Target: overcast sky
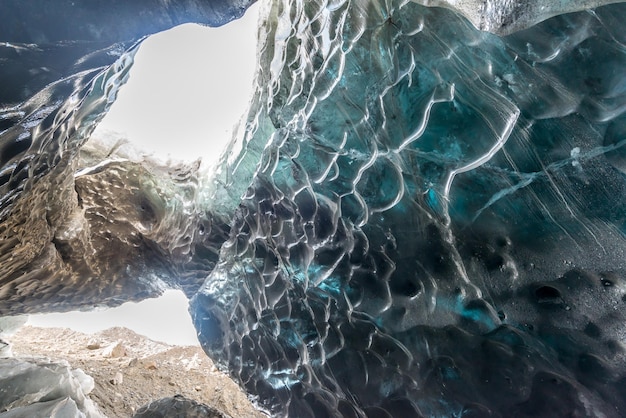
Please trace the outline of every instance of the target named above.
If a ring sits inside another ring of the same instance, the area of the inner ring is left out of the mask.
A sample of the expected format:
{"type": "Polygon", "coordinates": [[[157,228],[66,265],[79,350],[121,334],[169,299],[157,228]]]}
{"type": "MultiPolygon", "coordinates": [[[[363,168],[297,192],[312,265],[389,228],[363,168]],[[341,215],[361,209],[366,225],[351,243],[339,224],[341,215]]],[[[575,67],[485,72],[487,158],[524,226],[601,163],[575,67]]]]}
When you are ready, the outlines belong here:
{"type": "Polygon", "coordinates": [[[217,155],[223,144],[231,138],[233,126],[241,119],[247,109],[252,92],[252,81],[256,67],[256,46],[258,11],[258,4],[254,4],[246,13],[244,17],[219,28],[212,28],[191,24],[183,25],[162,33],[156,34],[144,41],[136,55],[127,85],[122,88],[114,105],[100,125],[99,129],[109,129],[126,133],[132,141],[160,155],[171,154],[173,158],[195,160],[198,156],[208,160],[217,155]]]}
{"type": "MultiPolygon", "coordinates": [[[[211,28],[194,25],[184,25],[152,36],[143,43],[137,53],[128,83],[121,90],[115,103],[98,128],[102,132],[107,129],[120,132],[137,145],[164,158],[168,156],[192,161],[201,156],[205,163],[218,155],[221,148],[231,137],[233,127],[246,111],[252,92],[252,81],[256,66],[256,31],[259,5],[253,5],[243,18],[219,28],[211,28]]],[[[29,323],[36,326],[67,327],[83,332],[92,333],[115,326],[124,326],[150,338],[172,344],[186,345],[197,344],[196,334],[187,311],[187,301],[182,291],[167,291],[161,298],[125,304],[117,308],[88,313],[80,312],[31,316],[29,323]]]]}
{"type": "Polygon", "coordinates": [[[44,314],[31,315],[28,321],[29,325],[44,327],[63,327],[90,334],[113,327],[122,326],[133,330],[154,340],[174,345],[198,345],[195,329],[192,324],[190,316],[187,310],[188,302],[182,291],[178,290],[168,290],[160,298],[148,299],[138,303],[126,303],[116,308],[86,312],[79,312],[44,314]]]}

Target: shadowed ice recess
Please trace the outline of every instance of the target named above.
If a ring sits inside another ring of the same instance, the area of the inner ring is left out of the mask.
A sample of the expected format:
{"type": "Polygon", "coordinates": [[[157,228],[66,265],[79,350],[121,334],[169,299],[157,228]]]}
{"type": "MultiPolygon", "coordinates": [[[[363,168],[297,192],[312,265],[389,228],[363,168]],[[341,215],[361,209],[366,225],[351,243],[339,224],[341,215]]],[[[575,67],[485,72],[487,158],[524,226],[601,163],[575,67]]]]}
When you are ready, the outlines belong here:
{"type": "Polygon", "coordinates": [[[626,4],[619,3],[557,16],[515,32],[506,29],[482,32],[456,12],[406,1],[276,0],[262,4],[256,91],[247,116],[210,177],[193,165],[176,167],[124,157],[124,151],[82,144],[113,100],[132,62],[132,52],[84,81],[57,85],[0,116],[17,122],[3,134],[0,212],[0,307],[2,314],[63,310],[151,297],[170,287],[182,288],[192,299],[190,308],[203,349],[273,416],[305,417],[618,417],[626,415],[626,31],[626,4]],[[42,106],[65,89],[75,92],[46,113],[42,106]]]}

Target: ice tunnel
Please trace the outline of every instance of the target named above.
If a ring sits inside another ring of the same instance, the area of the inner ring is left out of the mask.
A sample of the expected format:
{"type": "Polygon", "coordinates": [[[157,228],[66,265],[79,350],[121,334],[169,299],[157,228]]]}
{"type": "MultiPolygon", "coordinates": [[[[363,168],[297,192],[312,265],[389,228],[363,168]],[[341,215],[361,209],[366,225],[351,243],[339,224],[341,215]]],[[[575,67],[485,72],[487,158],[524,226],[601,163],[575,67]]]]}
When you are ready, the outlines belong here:
{"type": "Polygon", "coordinates": [[[193,165],[166,166],[128,159],[123,150],[83,146],[125,82],[134,49],[146,35],[186,22],[220,25],[240,16],[251,0],[107,2],[4,1],[0,6],[0,316],[106,306],[154,296],[169,287],[182,288],[192,299],[190,308],[202,347],[272,417],[620,417],[626,415],[626,36],[626,3],[581,0],[568,2],[353,0],[273,0],[262,3],[255,93],[247,116],[209,179],[201,176],[193,165]]]}

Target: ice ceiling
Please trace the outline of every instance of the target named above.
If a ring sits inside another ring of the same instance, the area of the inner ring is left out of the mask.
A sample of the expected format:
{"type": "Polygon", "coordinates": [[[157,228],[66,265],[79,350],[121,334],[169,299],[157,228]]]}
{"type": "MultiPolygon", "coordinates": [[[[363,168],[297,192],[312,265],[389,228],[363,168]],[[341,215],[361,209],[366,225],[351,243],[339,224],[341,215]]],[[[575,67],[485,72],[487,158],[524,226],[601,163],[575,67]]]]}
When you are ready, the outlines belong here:
{"type": "Polygon", "coordinates": [[[203,348],[273,415],[294,417],[545,416],[624,416],[626,412],[626,70],[626,5],[580,1],[555,9],[550,1],[530,7],[523,2],[459,2],[456,11],[404,1],[327,1],[277,0],[263,6],[256,93],[249,114],[212,177],[204,179],[193,165],[170,167],[132,159],[123,148],[84,144],[123,83],[133,56],[127,52],[142,36],[187,21],[220,25],[242,13],[249,1],[217,2],[156,2],[141,12],[122,2],[67,2],[50,11],[47,2],[4,2],[0,7],[0,71],[3,81],[0,91],[0,313],[6,315],[111,305],[155,295],[167,287],[181,287],[192,299],[191,311],[203,348]]]}

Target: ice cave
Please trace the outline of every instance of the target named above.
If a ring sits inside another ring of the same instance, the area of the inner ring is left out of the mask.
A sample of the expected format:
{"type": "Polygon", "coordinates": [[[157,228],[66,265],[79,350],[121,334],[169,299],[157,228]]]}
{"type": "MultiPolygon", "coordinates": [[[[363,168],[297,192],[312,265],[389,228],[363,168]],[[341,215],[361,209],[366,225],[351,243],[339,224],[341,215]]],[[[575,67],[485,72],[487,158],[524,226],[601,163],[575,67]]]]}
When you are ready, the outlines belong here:
{"type": "MultiPolygon", "coordinates": [[[[205,175],[193,165],[165,165],[131,157],[123,147],[90,145],[88,140],[126,80],[136,48],[148,35],[188,22],[219,26],[240,17],[253,0],[145,0],[140,2],[79,0],[6,0],[0,3],[0,309],[5,324],[15,315],[109,306],[156,296],[168,288],[182,289],[191,299],[190,310],[203,350],[249,394],[259,408],[274,417],[626,417],[626,3],[602,0],[541,1],[505,0],[263,0],[259,25],[258,67],[250,109],[213,171],[205,175]]],[[[13,357],[0,358],[0,417],[102,416],[83,392],[89,381],[80,372],[54,369],[13,357]],[[37,382],[46,382],[47,396],[38,396],[37,382]]]]}

